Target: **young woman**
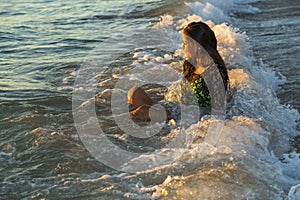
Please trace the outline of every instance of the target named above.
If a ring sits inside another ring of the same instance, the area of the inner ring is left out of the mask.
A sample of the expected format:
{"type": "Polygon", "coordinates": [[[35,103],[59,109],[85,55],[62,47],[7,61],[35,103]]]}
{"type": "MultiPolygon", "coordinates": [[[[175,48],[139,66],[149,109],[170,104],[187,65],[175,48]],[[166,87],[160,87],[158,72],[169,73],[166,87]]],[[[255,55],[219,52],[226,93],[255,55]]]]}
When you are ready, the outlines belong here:
{"type": "MultiPolygon", "coordinates": [[[[197,102],[200,107],[207,107],[211,106],[211,96],[203,77],[201,75],[204,70],[213,65],[217,67],[226,91],[228,86],[228,74],[223,60],[217,50],[217,41],[214,32],[209,27],[209,26],[202,22],[192,22],[185,27],[182,32],[183,48],[186,58],[186,60],[183,65],[183,74],[185,79],[188,83],[186,86],[193,92],[197,102]]],[[[135,109],[129,114],[132,118],[141,120],[153,120],[161,123],[164,119],[162,116],[162,110],[151,107],[154,104],[154,101],[148,96],[144,90],[138,87],[133,87],[128,93],[128,103],[135,109]],[[151,119],[149,113],[150,107],[151,109],[151,119]]],[[[190,100],[183,95],[182,102],[195,101],[196,100],[190,100]]]]}

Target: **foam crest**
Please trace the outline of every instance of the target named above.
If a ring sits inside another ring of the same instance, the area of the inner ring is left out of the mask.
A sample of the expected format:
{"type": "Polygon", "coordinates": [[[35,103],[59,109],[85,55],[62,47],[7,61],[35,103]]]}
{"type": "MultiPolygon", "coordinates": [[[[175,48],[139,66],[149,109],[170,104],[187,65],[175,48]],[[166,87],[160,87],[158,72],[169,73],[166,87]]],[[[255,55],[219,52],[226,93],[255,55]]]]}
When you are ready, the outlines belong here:
{"type": "MultiPolygon", "coordinates": [[[[164,148],[151,153],[142,155],[127,163],[123,167],[124,170],[133,168],[140,169],[146,169],[136,174],[136,176],[149,177],[156,176],[165,177],[165,181],[158,185],[149,182],[147,188],[143,187],[143,190],[157,191],[151,197],[156,198],[165,196],[167,192],[174,192],[173,189],[181,193],[188,191],[190,197],[198,197],[202,195],[206,198],[213,194],[203,189],[207,183],[215,186],[220,190],[227,190],[231,192],[229,194],[224,191],[221,192],[222,196],[236,197],[242,195],[246,197],[260,197],[264,196],[273,197],[283,197],[282,190],[289,190],[288,182],[297,183],[285,176],[281,169],[281,164],[278,160],[269,150],[269,143],[270,133],[261,127],[261,120],[242,116],[238,116],[231,119],[226,120],[217,146],[213,146],[203,141],[209,125],[212,121],[211,119],[202,121],[196,124],[191,125],[185,132],[190,138],[186,148],[164,148]],[[182,187],[177,181],[185,182],[185,187],[182,187]],[[198,185],[196,190],[192,190],[194,184],[198,185]],[[248,188],[252,193],[242,190],[248,188]],[[195,180],[190,178],[195,176],[195,180]],[[244,181],[245,178],[250,181],[244,181]],[[148,168],[151,164],[151,169],[148,168]],[[191,194],[191,191],[196,192],[191,194]],[[212,174],[214,178],[211,178],[212,174]],[[167,175],[172,174],[172,176],[167,175]]],[[[166,136],[168,141],[177,134],[181,132],[174,129],[170,135],[166,136]]],[[[291,158],[292,162],[296,162],[291,158]]]]}
{"type": "Polygon", "coordinates": [[[206,1],[209,2],[215,6],[222,10],[227,14],[225,15],[232,15],[236,12],[245,13],[250,13],[254,14],[260,12],[260,10],[250,5],[247,4],[252,3],[259,1],[260,0],[229,0],[225,1],[211,0],[206,1]]]}
{"type": "Polygon", "coordinates": [[[223,13],[224,12],[210,3],[206,2],[208,3],[194,2],[196,3],[188,3],[186,4],[190,9],[192,12],[202,17],[203,20],[208,21],[206,20],[211,20],[216,23],[221,23],[227,21],[229,21],[229,18],[223,13]]]}

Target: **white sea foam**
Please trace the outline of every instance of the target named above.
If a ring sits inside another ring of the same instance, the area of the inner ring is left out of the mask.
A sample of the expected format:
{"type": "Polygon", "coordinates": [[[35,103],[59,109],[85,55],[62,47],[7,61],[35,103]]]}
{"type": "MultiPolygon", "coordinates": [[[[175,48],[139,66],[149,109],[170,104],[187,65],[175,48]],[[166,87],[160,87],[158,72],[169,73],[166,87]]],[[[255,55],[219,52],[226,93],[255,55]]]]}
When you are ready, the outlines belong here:
{"type": "Polygon", "coordinates": [[[288,200],[299,200],[300,198],[300,184],[293,186],[289,192],[288,196],[288,200]]]}
{"type": "MultiPolygon", "coordinates": [[[[298,197],[299,169],[300,162],[299,155],[295,153],[288,153],[290,149],[289,138],[299,134],[296,128],[297,122],[300,118],[299,113],[288,106],[282,105],[276,96],[277,86],[284,83],[285,78],[271,70],[260,61],[253,57],[247,34],[228,24],[234,12],[258,13],[259,9],[239,3],[247,3],[255,1],[240,1],[236,0],[228,1],[211,1],[204,3],[198,2],[186,4],[192,12],[183,17],[167,15],[162,16],[160,21],[153,26],[167,50],[181,56],[183,55],[181,47],[181,29],[193,21],[204,21],[213,29],[218,41],[218,50],[225,61],[229,71],[232,98],[228,110],[228,116],[224,123],[222,133],[216,147],[204,142],[208,125],[211,120],[204,120],[192,125],[186,130],[187,134],[193,136],[185,148],[164,148],[149,154],[145,154],[125,164],[123,169],[148,169],[149,164],[154,167],[150,170],[144,170],[142,174],[160,174],[164,175],[173,173],[173,177],[166,177],[166,181],[160,185],[154,185],[155,192],[152,197],[156,198],[166,195],[167,191],[180,192],[183,197],[188,190],[189,195],[206,198],[214,198],[218,196],[254,198],[269,197],[280,199],[286,198],[286,191],[290,190],[289,199],[294,199],[298,197]],[[210,189],[205,193],[206,183],[219,189],[220,194],[214,194],[210,189]],[[181,174],[192,174],[199,177],[194,179],[188,176],[181,178],[177,176],[181,174]],[[197,184],[198,192],[192,190],[193,184],[197,184]],[[184,187],[179,184],[180,180],[187,185],[184,187]],[[215,179],[208,178],[214,173],[215,179]],[[210,169],[210,174],[205,170],[210,169]],[[168,161],[174,161],[171,165],[168,161]]],[[[146,74],[150,76],[157,73],[160,65],[173,58],[165,53],[165,57],[157,56],[150,60],[149,69],[138,78],[143,79],[146,74]]],[[[179,85],[173,84],[181,78],[177,73],[172,83],[168,80],[174,90],[179,89],[179,85]]],[[[178,129],[172,129],[169,139],[167,135],[164,140],[172,140],[172,136],[179,134],[178,129]]],[[[176,95],[169,93],[165,99],[176,102],[176,95]]],[[[134,54],[137,59],[145,60],[143,55],[134,54]]]]}
{"type": "Polygon", "coordinates": [[[203,20],[208,21],[206,20],[211,20],[215,22],[216,23],[221,23],[229,20],[228,16],[225,15],[222,10],[210,3],[206,2],[207,3],[196,2],[194,3],[188,3],[185,5],[189,6],[190,10],[194,13],[201,16],[203,20]]]}

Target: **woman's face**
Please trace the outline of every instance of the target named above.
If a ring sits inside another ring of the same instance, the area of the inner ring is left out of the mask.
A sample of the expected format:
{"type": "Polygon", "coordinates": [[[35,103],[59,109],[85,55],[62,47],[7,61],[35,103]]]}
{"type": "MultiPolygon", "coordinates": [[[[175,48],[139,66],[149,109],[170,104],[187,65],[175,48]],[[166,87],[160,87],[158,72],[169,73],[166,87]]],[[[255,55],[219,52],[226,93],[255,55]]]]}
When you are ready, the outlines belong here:
{"type": "Polygon", "coordinates": [[[184,34],[182,35],[183,45],[183,50],[185,54],[187,60],[191,61],[194,66],[202,72],[205,68],[209,67],[213,62],[212,58],[210,56],[207,52],[200,44],[190,37],[184,34]]]}
{"type": "Polygon", "coordinates": [[[186,57],[186,59],[188,59],[192,58],[191,45],[192,45],[190,40],[189,37],[184,34],[182,34],[183,46],[182,46],[184,53],[186,57]]]}

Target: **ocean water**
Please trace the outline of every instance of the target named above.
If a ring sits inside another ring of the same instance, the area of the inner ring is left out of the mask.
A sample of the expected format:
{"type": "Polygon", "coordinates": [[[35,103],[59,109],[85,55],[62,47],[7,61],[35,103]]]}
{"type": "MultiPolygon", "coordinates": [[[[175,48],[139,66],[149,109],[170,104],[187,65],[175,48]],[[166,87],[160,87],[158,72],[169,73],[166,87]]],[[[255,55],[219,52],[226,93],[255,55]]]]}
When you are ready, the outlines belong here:
{"type": "Polygon", "coordinates": [[[299,5],[298,1],[262,0],[232,0],[170,1],[166,0],[124,1],[116,0],[87,2],[78,0],[70,2],[56,0],[23,2],[17,1],[1,2],[0,95],[0,199],[290,199],[300,199],[300,189],[299,76],[299,5]],[[182,56],[181,31],[190,21],[205,21],[215,32],[218,42],[218,49],[228,68],[230,79],[230,97],[227,104],[226,119],[216,119],[206,115],[200,121],[193,119],[195,108],[189,109],[181,106],[181,120],[172,120],[165,124],[151,123],[134,123],[128,119],[127,91],[131,86],[140,84],[157,101],[179,102],[175,92],[180,90],[182,56]]]}

